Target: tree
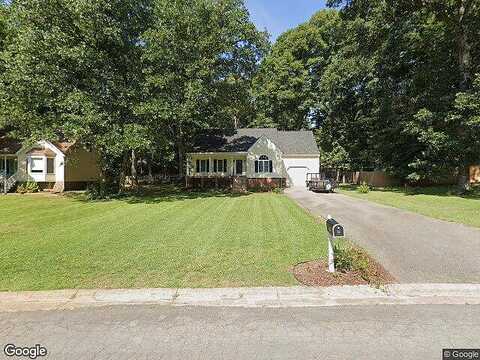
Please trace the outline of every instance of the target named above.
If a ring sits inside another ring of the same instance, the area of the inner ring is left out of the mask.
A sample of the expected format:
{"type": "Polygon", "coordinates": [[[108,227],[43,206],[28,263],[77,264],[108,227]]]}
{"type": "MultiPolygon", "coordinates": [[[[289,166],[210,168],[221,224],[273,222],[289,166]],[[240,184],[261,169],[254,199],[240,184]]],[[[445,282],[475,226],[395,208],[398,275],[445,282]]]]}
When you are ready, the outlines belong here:
{"type": "Polygon", "coordinates": [[[199,129],[210,127],[231,128],[247,122],[251,116],[251,103],[249,91],[251,79],[267,46],[266,34],[260,32],[252,25],[242,0],[156,0],[154,6],[153,25],[144,34],[145,51],[143,58],[145,80],[145,98],[137,112],[149,120],[152,126],[174,142],[177,151],[178,169],[181,175],[184,170],[184,155],[192,138],[199,129]]]}
{"type": "Polygon", "coordinates": [[[79,0],[17,0],[9,7],[16,34],[15,43],[10,44],[4,53],[6,67],[1,86],[6,90],[2,94],[0,116],[5,122],[14,128],[14,135],[25,140],[37,140],[41,138],[56,140],[60,138],[73,139],[96,147],[102,155],[107,175],[119,176],[119,159],[127,157],[132,151],[149,147],[143,121],[134,111],[134,106],[140,101],[142,84],[141,55],[143,48],[139,38],[149,23],[150,4],[148,0],[97,0],[93,1],[79,0]]]}
{"type": "MultiPolygon", "coordinates": [[[[364,53],[362,63],[372,65],[360,71],[368,81],[368,86],[353,85],[350,95],[356,103],[350,114],[360,113],[370,119],[363,135],[373,142],[365,144],[367,150],[374,150],[380,161],[378,165],[411,181],[421,181],[452,173],[455,168],[462,175],[474,157],[475,142],[468,137],[478,133],[478,127],[473,126],[469,117],[454,115],[464,111],[465,99],[473,97],[472,74],[478,72],[480,63],[478,42],[472,40],[478,38],[480,30],[478,2],[468,0],[399,0],[390,2],[349,0],[345,1],[330,1],[331,6],[343,6],[341,13],[345,26],[354,31],[347,31],[339,54],[340,62],[353,61],[364,53]],[[355,50],[348,56],[343,51],[349,43],[355,50]],[[363,109],[359,104],[368,104],[363,109]]],[[[342,104],[339,108],[342,113],[341,117],[343,124],[349,117],[343,111],[348,108],[342,104]]],[[[341,66],[335,65],[330,71],[337,75],[341,66]]],[[[336,77],[337,81],[348,77],[347,72],[336,77]]]]}
{"type": "MultiPolygon", "coordinates": [[[[11,28],[9,24],[9,9],[5,1],[0,0],[0,85],[4,76],[5,70],[5,62],[3,54],[7,45],[11,40],[12,36],[11,28]]],[[[4,121],[0,116],[0,130],[5,126],[4,121]]],[[[0,100],[1,102],[2,96],[3,91],[4,93],[4,88],[0,86],[0,100]]],[[[0,102],[0,108],[2,107],[0,102]]]]}
{"type": "Polygon", "coordinates": [[[336,11],[332,10],[325,10],[317,13],[306,23],[281,35],[273,47],[271,53],[266,57],[254,82],[254,91],[258,113],[257,118],[252,125],[259,126],[277,127],[286,130],[308,128],[313,124],[320,121],[325,115],[320,93],[319,82],[324,70],[336,50],[340,20],[336,11]]]}

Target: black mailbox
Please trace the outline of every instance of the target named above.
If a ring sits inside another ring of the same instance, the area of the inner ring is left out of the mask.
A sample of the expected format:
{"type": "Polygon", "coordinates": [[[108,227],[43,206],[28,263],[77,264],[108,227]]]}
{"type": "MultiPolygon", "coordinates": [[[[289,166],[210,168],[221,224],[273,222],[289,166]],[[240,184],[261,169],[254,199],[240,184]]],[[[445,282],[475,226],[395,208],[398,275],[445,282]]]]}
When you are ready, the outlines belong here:
{"type": "Polygon", "coordinates": [[[327,230],[331,236],[335,238],[338,237],[344,237],[345,235],[344,231],[344,227],[340,224],[334,219],[333,218],[329,218],[328,220],[327,218],[326,224],[327,230]]]}

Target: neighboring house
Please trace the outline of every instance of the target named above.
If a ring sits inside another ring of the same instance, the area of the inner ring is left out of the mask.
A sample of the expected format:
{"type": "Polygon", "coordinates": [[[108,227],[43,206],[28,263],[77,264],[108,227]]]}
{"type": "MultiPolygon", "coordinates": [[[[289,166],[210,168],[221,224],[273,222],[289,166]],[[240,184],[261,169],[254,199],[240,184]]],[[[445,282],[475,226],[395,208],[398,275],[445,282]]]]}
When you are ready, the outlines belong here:
{"type": "Polygon", "coordinates": [[[41,189],[49,189],[55,192],[61,192],[65,190],[71,190],[84,189],[90,183],[97,181],[102,177],[96,154],[75,143],[62,142],[54,143],[46,141],[40,141],[32,145],[24,146],[19,142],[0,134],[0,190],[7,192],[14,189],[15,185],[31,181],[36,182],[41,189]]]}
{"type": "Polygon", "coordinates": [[[480,184],[480,165],[472,165],[470,168],[470,183],[475,184],[480,184]]]}
{"type": "Polygon", "coordinates": [[[239,129],[228,132],[216,131],[209,131],[196,138],[194,145],[194,151],[187,154],[187,187],[212,186],[228,186],[241,189],[259,187],[305,186],[306,173],[319,173],[319,151],[313,135],[312,131],[280,131],[276,129],[253,129],[239,129]]]}

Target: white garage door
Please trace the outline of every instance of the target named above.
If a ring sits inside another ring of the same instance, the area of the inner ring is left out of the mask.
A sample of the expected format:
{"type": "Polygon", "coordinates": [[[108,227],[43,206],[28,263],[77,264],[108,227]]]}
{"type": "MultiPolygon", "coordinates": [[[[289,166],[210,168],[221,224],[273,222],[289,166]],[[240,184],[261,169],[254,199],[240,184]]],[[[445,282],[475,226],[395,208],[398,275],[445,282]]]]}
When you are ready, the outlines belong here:
{"type": "Polygon", "coordinates": [[[297,167],[289,167],[287,170],[291,182],[291,186],[305,186],[306,179],[306,175],[308,171],[308,167],[299,166],[297,167]]]}

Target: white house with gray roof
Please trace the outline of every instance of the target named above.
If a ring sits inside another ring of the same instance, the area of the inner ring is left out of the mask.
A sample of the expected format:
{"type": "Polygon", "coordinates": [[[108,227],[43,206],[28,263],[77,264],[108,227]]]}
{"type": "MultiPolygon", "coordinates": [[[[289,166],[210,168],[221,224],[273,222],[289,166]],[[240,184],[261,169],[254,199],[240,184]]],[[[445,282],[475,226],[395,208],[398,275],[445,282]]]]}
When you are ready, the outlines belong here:
{"type": "Polygon", "coordinates": [[[194,143],[193,151],[187,154],[187,186],[234,186],[238,185],[243,188],[266,187],[305,186],[306,173],[319,173],[319,151],[315,140],[312,131],[281,131],[269,128],[263,129],[251,128],[226,131],[210,130],[197,137],[194,143]]]}

